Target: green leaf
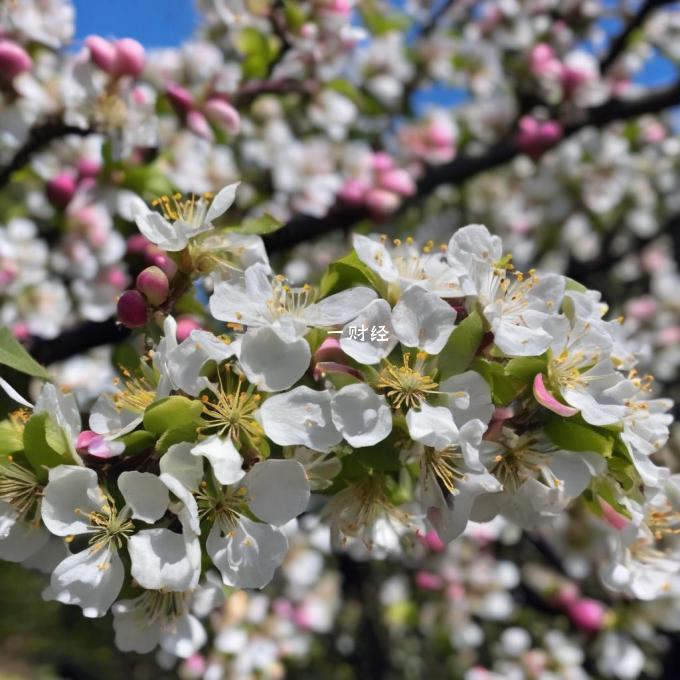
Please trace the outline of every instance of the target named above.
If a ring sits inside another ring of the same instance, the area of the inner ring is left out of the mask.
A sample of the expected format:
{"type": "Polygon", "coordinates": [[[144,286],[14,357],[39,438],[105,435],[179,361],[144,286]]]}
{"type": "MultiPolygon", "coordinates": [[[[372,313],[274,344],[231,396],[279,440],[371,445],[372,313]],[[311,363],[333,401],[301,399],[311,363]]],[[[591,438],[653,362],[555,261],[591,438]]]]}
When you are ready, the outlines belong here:
{"type": "Polygon", "coordinates": [[[614,437],[603,434],[587,424],[576,422],[573,418],[567,419],[557,416],[549,418],[545,426],[545,431],[551,441],[557,446],[565,450],[574,451],[589,451],[597,453],[605,457],[611,457],[614,444],[614,437]]]}
{"type": "Polygon", "coordinates": [[[354,250],[350,254],[331,264],[322,278],[320,285],[320,294],[322,298],[349,288],[356,285],[366,285],[379,291],[386,288],[384,284],[371,269],[360,260],[354,250]]]}
{"type": "Polygon", "coordinates": [[[273,45],[268,39],[266,35],[251,27],[246,27],[240,33],[237,38],[236,43],[243,56],[242,69],[245,78],[262,78],[267,76],[269,65],[275,57],[277,50],[273,49],[273,45]]]}
{"type": "Polygon", "coordinates": [[[50,376],[46,369],[36,362],[14,336],[8,328],[2,327],[0,330],[0,364],[8,366],[22,373],[45,380],[50,380],[50,376]]]}
{"type": "Polygon", "coordinates": [[[9,421],[2,421],[0,424],[0,455],[7,455],[15,453],[23,449],[23,433],[18,429],[9,421]]]}
{"type": "Polygon", "coordinates": [[[45,481],[47,477],[47,468],[52,468],[62,464],[69,464],[74,462],[65,432],[53,422],[48,413],[40,413],[32,416],[26,424],[23,435],[23,446],[26,457],[41,481],[45,481]]]}
{"type": "Polygon", "coordinates": [[[506,374],[503,364],[487,361],[478,357],[473,363],[471,367],[482,375],[489,385],[492,395],[493,403],[499,406],[505,406],[520,396],[527,386],[526,383],[510,375],[506,374]]]}
{"type": "Polygon", "coordinates": [[[480,314],[475,310],[462,321],[454,330],[438,357],[438,366],[441,380],[465,371],[473,360],[483,336],[483,324],[480,314]]]}
{"type": "Polygon", "coordinates": [[[135,455],[146,451],[154,446],[156,439],[154,435],[145,430],[136,430],[125,435],[118,440],[125,445],[125,455],[135,455]]]}
{"type": "Polygon", "coordinates": [[[532,383],[536,374],[545,372],[547,364],[547,355],[537,357],[524,357],[511,359],[505,366],[505,371],[506,375],[511,376],[526,383],[532,383]]]}
{"type": "Polygon", "coordinates": [[[249,235],[263,235],[272,233],[282,228],[283,223],[277,220],[272,216],[267,213],[262,216],[257,218],[249,218],[243,221],[242,225],[235,227],[228,227],[226,231],[249,235]]]}
{"type": "Polygon", "coordinates": [[[197,400],[192,400],[182,396],[170,396],[153,404],[146,409],[144,416],[144,429],[156,435],[162,435],[169,430],[193,426],[194,432],[200,423],[200,416],[203,410],[203,404],[197,400]]]}
{"type": "Polygon", "coordinates": [[[174,427],[164,432],[158,440],[156,444],[156,451],[162,454],[166,452],[172,445],[183,442],[192,442],[196,440],[197,434],[197,428],[195,424],[188,423],[178,427],[174,427]]]}
{"type": "Polygon", "coordinates": [[[298,31],[304,24],[307,20],[305,13],[299,5],[299,3],[293,0],[284,0],[284,10],[287,26],[293,31],[298,31]]]}

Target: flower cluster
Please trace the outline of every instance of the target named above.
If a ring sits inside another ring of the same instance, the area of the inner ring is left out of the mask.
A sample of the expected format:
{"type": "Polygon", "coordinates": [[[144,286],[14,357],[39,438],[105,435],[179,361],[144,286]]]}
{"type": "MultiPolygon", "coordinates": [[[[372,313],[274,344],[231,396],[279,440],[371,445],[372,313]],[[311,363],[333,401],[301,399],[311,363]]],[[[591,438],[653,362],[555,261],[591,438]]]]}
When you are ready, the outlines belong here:
{"type": "MultiPolygon", "coordinates": [[[[637,566],[660,554],[656,542],[675,530],[677,513],[667,471],[649,459],[667,440],[670,402],[650,396],[651,377],[638,375],[617,321],[606,321],[600,295],[556,274],[516,271],[499,238],[479,224],[460,228],[441,246],[356,234],[351,254],[330,266],[319,287],[293,285],[273,273],[259,237],[214,227],[213,221],[233,202],[236,186],[227,186],[212,199],[159,199],[156,211],[135,204],[134,215],[142,233],[179,265],[160,295],[149,268],[138,277],[136,290],[122,295],[118,309],[127,325],[145,327],[151,350],[123,367],[114,389],[98,397],[84,426],[75,398],[46,383],[33,406],[7,385],[10,395],[28,406],[3,423],[4,462],[0,468],[3,517],[2,558],[48,566],[52,573],[45,597],[81,607],[85,616],[98,617],[113,609],[117,645],[142,652],[157,646],[182,658],[193,654],[206,637],[191,608],[214,598],[214,585],[199,586],[207,563],[218,571],[225,586],[262,589],[286,556],[287,538],[281,528],[306,510],[313,490],[325,501],[321,513],[336,549],[378,556],[402,552],[422,531],[431,530],[448,543],[464,532],[470,518],[486,521],[500,514],[530,529],[550,522],[579,498],[616,528],[609,585],[632,590],[650,572],[637,566]],[[216,332],[196,328],[178,343],[176,321],[163,306],[180,276],[211,291],[207,304],[216,332]],[[134,319],[128,300],[137,295],[145,313],[134,319]],[[649,497],[649,511],[637,509],[649,497]]],[[[673,560],[660,560],[658,587],[665,589],[673,560]]]]}

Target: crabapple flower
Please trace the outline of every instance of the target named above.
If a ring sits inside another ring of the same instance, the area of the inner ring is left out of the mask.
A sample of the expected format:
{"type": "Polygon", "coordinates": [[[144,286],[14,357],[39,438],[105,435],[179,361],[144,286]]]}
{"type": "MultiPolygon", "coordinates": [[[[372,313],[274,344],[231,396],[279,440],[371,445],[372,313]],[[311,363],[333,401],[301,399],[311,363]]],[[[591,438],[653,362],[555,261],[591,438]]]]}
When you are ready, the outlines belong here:
{"type": "Polygon", "coordinates": [[[214,197],[209,193],[197,198],[195,196],[183,201],[181,195],[165,196],[155,200],[152,205],[161,207],[162,214],[154,211],[149,212],[141,202],[137,203],[133,210],[135,220],[140,231],[147,239],[164,250],[172,252],[185,249],[190,240],[205,232],[214,229],[213,221],[222,216],[234,202],[238,183],[223,187],[214,197]]]}

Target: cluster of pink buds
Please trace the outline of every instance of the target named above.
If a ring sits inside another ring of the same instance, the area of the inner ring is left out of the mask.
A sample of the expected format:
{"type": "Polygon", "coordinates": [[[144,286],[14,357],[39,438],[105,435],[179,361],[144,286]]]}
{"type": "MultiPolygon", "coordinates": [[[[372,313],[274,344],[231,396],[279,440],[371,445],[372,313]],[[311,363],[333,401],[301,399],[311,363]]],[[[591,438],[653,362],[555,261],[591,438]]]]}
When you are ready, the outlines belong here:
{"type": "Polygon", "coordinates": [[[166,95],[175,110],[191,131],[209,141],[213,141],[214,135],[210,122],[233,136],[240,131],[240,117],[238,111],[232,106],[224,95],[214,94],[202,101],[198,101],[187,89],[175,83],[169,83],[166,87],[166,95]]]}
{"type": "Polygon", "coordinates": [[[565,99],[569,99],[574,94],[576,90],[591,79],[592,75],[589,71],[576,65],[568,63],[568,61],[559,59],[552,47],[546,43],[539,43],[531,50],[529,61],[531,71],[533,75],[540,78],[545,77],[557,81],[560,85],[565,99]]]}
{"type": "Polygon", "coordinates": [[[355,178],[348,178],[339,192],[340,199],[348,203],[356,205],[365,205],[375,218],[384,217],[394,212],[399,206],[404,198],[411,196],[416,192],[416,186],[414,180],[407,170],[397,167],[393,158],[385,152],[377,152],[371,156],[370,180],[355,178]]]}
{"type": "Polygon", "coordinates": [[[98,176],[101,169],[100,162],[91,158],[83,157],[77,162],[75,167],[63,170],[46,182],[46,191],[48,198],[53,205],[60,209],[65,209],[69,204],[73,198],[78,188],[82,186],[84,188],[98,176]]]}
{"type": "Polygon", "coordinates": [[[535,158],[540,157],[543,153],[557,144],[563,136],[564,132],[562,125],[558,121],[552,120],[542,121],[532,116],[526,115],[521,118],[519,122],[519,127],[516,140],[518,146],[521,151],[535,158]]]}
{"type": "Polygon", "coordinates": [[[86,38],[85,44],[89,51],[92,62],[103,71],[115,78],[126,76],[136,78],[142,73],[145,63],[145,49],[139,42],[129,38],[125,38],[113,41],[107,40],[100,36],[93,35],[86,38]]]}
{"type": "Polygon", "coordinates": [[[31,58],[27,51],[19,44],[11,40],[4,38],[0,38],[0,77],[10,81],[18,75],[31,69],[33,63],[31,58]]]}
{"type": "Polygon", "coordinates": [[[454,122],[443,116],[434,116],[423,121],[410,125],[403,126],[399,135],[402,145],[416,158],[430,164],[438,164],[445,163],[453,159],[456,154],[456,128],[454,122]]]}
{"type": "Polygon", "coordinates": [[[170,285],[168,277],[162,269],[156,266],[149,266],[139,273],[136,279],[136,287],[123,293],[118,300],[117,309],[119,321],[129,328],[136,328],[144,326],[148,322],[150,308],[156,308],[165,303],[169,295],[170,285]]]}

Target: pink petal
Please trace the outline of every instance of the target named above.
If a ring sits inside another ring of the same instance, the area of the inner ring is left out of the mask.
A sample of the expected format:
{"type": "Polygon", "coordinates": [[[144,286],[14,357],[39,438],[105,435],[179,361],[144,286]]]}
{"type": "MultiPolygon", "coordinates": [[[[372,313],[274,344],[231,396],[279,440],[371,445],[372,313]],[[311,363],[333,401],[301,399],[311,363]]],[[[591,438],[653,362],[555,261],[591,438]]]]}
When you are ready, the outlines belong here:
{"type": "Polygon", "coordinates": [[[549,392],[544,383],[543,376],[541,373],[537,373],[534,378],[533,389],[534,396],[539,403],[551,411],[557,414],[565,417],[569,417],[578,413],[578,409],[565,405],[560,402],[549,392]]]}

